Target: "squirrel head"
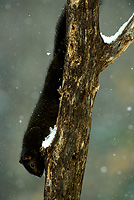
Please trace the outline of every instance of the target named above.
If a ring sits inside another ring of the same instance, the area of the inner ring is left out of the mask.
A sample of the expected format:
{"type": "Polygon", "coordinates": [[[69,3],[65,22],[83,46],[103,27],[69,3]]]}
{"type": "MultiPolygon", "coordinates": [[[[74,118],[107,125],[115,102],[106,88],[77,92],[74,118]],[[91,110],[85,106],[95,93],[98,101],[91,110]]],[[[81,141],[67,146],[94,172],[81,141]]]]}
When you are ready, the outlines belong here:
{"type": "Polygon", "coordinates": [[[22,155],[19,162],[25,167],[28,172],[36,176],[41,177],[43,175],[44,169],[44,160],[40,153],[39,151],[39,153],[35,152],[32,152],[28,153],[28,151],[26,155],[25,153],[23,156],[22,155]]]}

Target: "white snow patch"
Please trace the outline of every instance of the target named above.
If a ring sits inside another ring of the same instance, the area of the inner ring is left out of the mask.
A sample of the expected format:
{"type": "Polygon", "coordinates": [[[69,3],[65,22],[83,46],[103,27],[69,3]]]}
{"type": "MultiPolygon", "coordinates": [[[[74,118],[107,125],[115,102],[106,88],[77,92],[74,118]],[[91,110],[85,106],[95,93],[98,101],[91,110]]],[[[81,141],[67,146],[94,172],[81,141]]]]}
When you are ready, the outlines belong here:
{"type": "Polygon", "coordinates": [[[105,43],[109,44],[116,40],[117,39],[119,35],[121,35],[123,31],[130,21],[134,15],[134,12],[132,15],[128,20],[128,21],[123,24],[120,28],[117,33],[114,34],[116,35],[109,36],[111,37],[106,36],[101,33],[100,32],[102,39],[103,37],[104,43],[105,43]]]}
{"type": "Polygon", "coordinates": [[[49,147],[53,140],[56,134],[57,128],[55,124],[54,128],[49,127],[51,128],[49,128],[50,132],[50,133],[45,139],[42,143],[42,147],[46,148],[49,147]]]}
{"type": "Polygon", "coordinates": [[[46,54],[49,56],[51,55],[50,51],[48,49],[46,54]]]}
{"type": "Polygon", "coordinates": [[[109,61],[113,60],[114,57],[111,57],[107,60],[109,61]]]}
{"type": "Polygon", "coordinates": [[[49,52],[47,52],[48,57],[51,53],[49,52]]]}

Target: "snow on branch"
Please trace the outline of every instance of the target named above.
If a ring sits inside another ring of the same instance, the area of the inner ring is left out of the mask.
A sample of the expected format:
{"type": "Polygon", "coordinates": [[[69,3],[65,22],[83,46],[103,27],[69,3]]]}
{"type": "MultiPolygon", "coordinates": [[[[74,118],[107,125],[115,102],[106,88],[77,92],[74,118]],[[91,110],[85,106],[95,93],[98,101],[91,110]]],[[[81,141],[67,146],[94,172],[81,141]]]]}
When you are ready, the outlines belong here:
{"type": "MultiPolygon", "coordinates": [[[[134,16],[134,12],[133,14],[129,19],[129,20],[122,25],[118,31],[119,32],[114,33],[116,34],[111,36],[110,37],[106,36],[101,33],[101,37],[103,38],[104,42],[105,43],[109,44],[115,41],[122,33],[128,24],[134,16]]],[[[134,24],[133,24],[131,28],[133,28],[134,24]]]]}
{"type": "Polygon", "coordinates": [[[55,124],[54,128],[49,127],[51,128],[49,128],[50,132],[50,133],[45,139],[42,143],[42,147],[45,148],[49,147],[51,144],[56,134],[57,128],[55,124]]]}
{"type": "Polygon", "coordinates": [[[129,46],[134,40],[134,12],[131,17],[130,17],[128,21],[123,24],[115,35],[110,37],[104,36],[102,33],[100,34],[104,42],[104,46],[102,60],[100,59],[102,61],[101,70],[102,71],[109,65],[113,63],[115,59],[121,55],[129,46]],[[104,61],[103,57],[107,59],[104,61]]]}

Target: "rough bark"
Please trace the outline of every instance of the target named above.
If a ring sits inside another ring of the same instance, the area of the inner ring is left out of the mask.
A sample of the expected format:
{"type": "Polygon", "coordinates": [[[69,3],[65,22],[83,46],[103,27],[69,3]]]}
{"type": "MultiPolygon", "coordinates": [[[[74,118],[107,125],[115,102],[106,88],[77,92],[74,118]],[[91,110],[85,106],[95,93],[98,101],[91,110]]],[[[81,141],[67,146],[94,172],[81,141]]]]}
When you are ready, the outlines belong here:
{"type": "Polygon", "coordinates": [[[90,132],[91,125],[92,111],[95,96],[99,88],[98,83],[99,73],[115,60],[129,45],[134,39],[134,16],[128,25],[122,33],[122,35],[109,45],[104,43],[100,35],[99,26],[99,0],[68,0],[67,9],[67,13],[68,47],[66,56],[64,69],[62,89],[60,89],[60,95],[61,93],[59,112],[57,120],[57,133],[53,142],[49,148],[43,150],[45,166],[45,178],[44,199],[46,200],[51,199],[58,200],[62,199],[69,200],[75,199],[76,200],[80,199],[82,184],[87,156],[90,132]]]}

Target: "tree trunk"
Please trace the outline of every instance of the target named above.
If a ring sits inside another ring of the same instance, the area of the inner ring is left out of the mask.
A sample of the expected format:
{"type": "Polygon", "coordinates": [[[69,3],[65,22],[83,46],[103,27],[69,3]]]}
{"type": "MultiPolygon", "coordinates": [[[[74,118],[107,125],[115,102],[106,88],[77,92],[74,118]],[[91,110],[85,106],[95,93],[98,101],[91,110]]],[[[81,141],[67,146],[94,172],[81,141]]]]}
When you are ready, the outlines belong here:
{"type": "Polygon", "coordinates": [[[43,150],[45,166],[45,179],[44,200],[57,200],[66,199],[64,200],[73,199],[78,200],[80,198],[85,167],[87,156],[91,124],[92,112],[95,96],[99,88],[98,81],[99,77],[99,73],[115,60],[129,45],[134,39],[134,18],[133,16],[128,25],[119,37],[115,41],[110,44],[105,44],[100,34],[99,25],[99,0],[68,0],[67,8],[67,37],[68,41],[67,52],[65,60],[63,79],[62,88],[59,90],[61,95],[60,101],[59,112],[57,120],[57,133],[54,140],[49,148],[43,150]]]}

